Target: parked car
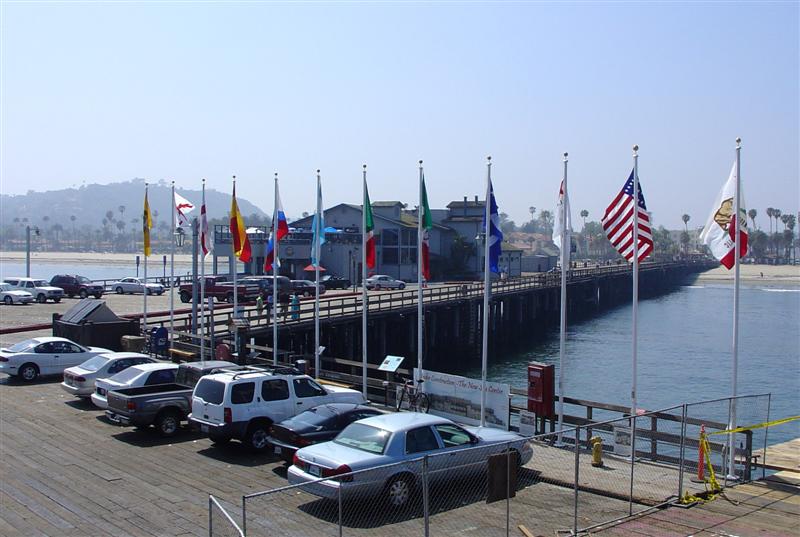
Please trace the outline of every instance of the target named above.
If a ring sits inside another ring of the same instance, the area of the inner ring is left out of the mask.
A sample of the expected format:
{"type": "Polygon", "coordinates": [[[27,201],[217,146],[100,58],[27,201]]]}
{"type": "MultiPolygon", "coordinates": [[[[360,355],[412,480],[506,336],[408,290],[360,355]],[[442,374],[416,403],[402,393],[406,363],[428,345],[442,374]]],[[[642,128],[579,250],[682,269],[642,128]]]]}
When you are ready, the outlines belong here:
{"type": "Polygon", "coordinates": [[[156,361],[152,358],[143,354],[128,352],[112,352],[107,354],[101,354],[93,357],[77,366],[64,369],[62,389],[75,396],[85,398],[89,398],[95,390],[95,379],[112,376],[132,366],[156,361]]]}
{"type": "Polygon", "coordinates": [[[346,289],[350,287],[351,283],[348,279],[336,276],[330,275],[325,275],[320,278],[321,283],[325,285],[325,288],[329,290],[336,289],[346,289]]]}
{"type": "Polygon", "coordinates": [[[269,430],[272,425],[321,404],[338,402],[360,404],[367,402],[360,391],[332,386],[322,386],[308,376],[291,372],[256,370],[252,368],[248,371],[220,373],[206,376],[199,381],[195,388],[192,399],[192,411],[188,419],[198,425],[216,443],[224,443],[234,438],[242,441],[256,452],[268,449],[269,430]]]}
{"type": "Polygon", "coordinates": [[[20,304],[28,304],[33,302],[34,298],[32,294],[26,291],[17,288],[8,283],[2,282],[4,283],[0,283],[0,299],[5,305],[20,304]]]}
{"type": "Polygon", "coordinates": [[[32,294],[39,303],[45,303],[48,299],[58,304],[65,293],[62,288],[51,286],[46,280],[23,277],[13,277],[9,278],[4,278],[5,282],[10,284],[18,290],[23,290],[32,294]]]}
{"type": "Polygon", "coordinates": [[[138,386],[129,388],[115,389],[106,393],[107,405],[106,416],[110,421],[123,426],[133,425],[141,429],[154,425],[161,436],[170,437],[177,433],[182,421],[186,421],[191,408],[193,388],[203,376],[229,368],[238,368],[235,363],[224,361],[205,361],[180,364],[177,370],[174,383],[138,386]]]}
{"type": "Polygon", "coordinates": [[[400,280],[398,280],[386,275],[376,275],[366,279],[366,286],[368,290],[393,289],[404,289],[406,286],[404,282],[400,280]]]}
{"type": "Polygon", "coordinates": [[[301,488],[312,494],[325,498],[336,499],[341,489],[342,499],[351,499],[364,496],[384,498],[391,508],[400,508],[407,504],[415,492],[421,478],[421,465],[417,461],[425,455],[429,456],[429,481],[448,480],[486,470],[486,460],[490,455],[505,453],[508,448],[517,453],[518,466],[526,463],[532,458],[532,449],[525,438],[517,434],[493,428],[461,426],[445,418],[423,413],[402,412],[385,414],[360,420],[348,426],[332,441],[301,448],[295,454],[287,475],[290,484],[307,484],[301,488]],[[369,469],[374,471],[353,474],[340,479],[317,480],[369,469]]]}
{"type": "MultiPolygon", "coordinates": [[[[234,287],[232,283],[227,281],[227,277],[223,276],[206,276],[204,290],[206,297],[212,297],[221,302],[234,303],[234,287]]],[[[238,302],[243,303],[249,301],[255,300],[258,294],[258,289],[243,282],[237,282],[237,286],[238,302]]],[[[180,300],[185,303],[189,303],[192,299],[193,287],[192,283],[180,284],[179,291],[180,300]]],[[[198,279],[198,294],[200,289],[200,279],[198,279]]]]}
{"type": "MultiPolygon", "coordinates": [[[[307,297],[315,296],[316,290],[316,286],[315,282],[308,280],[291,280],[292,292],[293,294],[307,297]]],[[[320,295],[324,294],[326,290],[325,286],[320,282],[320,295]]]]}
{"type": "MultiPolygon", "coordinates": [[[[250,286],[257,286],[261,293],[262,297],[266,297],[273,294],[273,286],[274,276],[250,276],[242,279],[240,283],[250,286]]],[[[278,295],[279,301],[284,302],[288,301],[293,291],[291,281],[287,276],[277,276],[278,286],[278,295]]]]}
{"type": "Polygon", "coordinates": [[[172,363],[156,362],[132,366],[108,378],[103,378],[95,380],[95,390],[91,397],[92,403],[99,408],[106,410],[108,406],[107,399],[107,391],[149,385],[174,383],[178,365],[172,363]]]}
{"type": "Polygon", "coordinates": [[[0,372],[13,376],[17,376],[25,381],[32,381],[40,375],[60,374],[67,368],[78,365],[97,355],[112,352],[108,349],[96,347],[85,347],[62,337],[40,337],[26,340],[6,348],[0,349],[0,372]]]}
{"type": "Polygon", "coordinates": [[[158,283],[145,283],[139,278],[128,277],[112,283],[110,286],[117,294],[123,294],[127,293],[131,294],[138,293],[144,293],[144,290],[147,289],[148,294],[156,294],[160,295],[164,293],[164,286],[158,283]]]}
{"type": "Polygon", "coordinates": [[[374,407],[364,405],[347,403],[327,403],[310,409],[272,426],[268,441],[274,453],[290,463],[295,452],[302,447],[331,440],[343,429],[350,424],[361,419],[383,413],[374,407]]]}
{"type": "Polygon", "coordinates": [[[50,282],[51,286],[59,287],[63,289],[65,294],[70,298],[76,295],[83,299],[91,295],[98,299],[101,298],[105,290],[103,285],[95,283],[91,280],[83,276],[75,275],[55,275],[50,282]]]}

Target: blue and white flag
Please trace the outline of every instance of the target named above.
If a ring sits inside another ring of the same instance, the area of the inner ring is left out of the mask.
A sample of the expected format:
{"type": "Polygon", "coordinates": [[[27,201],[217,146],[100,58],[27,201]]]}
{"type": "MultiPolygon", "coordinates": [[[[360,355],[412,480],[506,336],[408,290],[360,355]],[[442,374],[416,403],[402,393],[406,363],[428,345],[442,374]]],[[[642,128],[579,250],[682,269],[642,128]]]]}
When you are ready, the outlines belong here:
{"type": "Polygon", "coordinates": [[[324,214],[322,208],[322,199],[321,182],[318,182],[317,197],[317,210],[314,215],[312,222],[312,227],[313,233],[311,247],[311,265],[317,267],[318,261],[316,258],[317,244],[319,245],[319,250],[321,255],[321,246],[326,242],[325,237],[325,231],[324,214]]]}
{"type": "MultiPolygon", "coordinates": [[[[490,205],[490,219],[491,223],[490,230],[488,234],[489,238],[489,263],[490,271],[496,273],[500,273],[499,264],[499,259],[501,254],[502,248],[503,235],[500,228],[500,220],[498,212],[498,207],[494,196],[491,179],[488,180],[488,197],[490,205]]],[[[486,234],[486,223],[484,218],[483,229],[486,234]]]]}

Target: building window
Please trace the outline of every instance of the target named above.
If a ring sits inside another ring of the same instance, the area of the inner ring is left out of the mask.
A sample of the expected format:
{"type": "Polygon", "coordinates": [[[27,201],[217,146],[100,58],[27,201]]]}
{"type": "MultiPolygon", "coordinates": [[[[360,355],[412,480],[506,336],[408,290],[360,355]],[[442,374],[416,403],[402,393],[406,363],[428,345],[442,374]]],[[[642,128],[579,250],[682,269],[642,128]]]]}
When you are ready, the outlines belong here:
{"type": "Polygon", "coordinates": [[[396,247],[392,248],[382,247],[382,263],[394,265],[398,264],[398,250],[396,247]]]}
{"type": "Polygon", "coordinates": [[[402,228],[402,246],[417,246],[417,229],[402,228]]]}
{"type": "Polygon", "coordinates": [[[384,229],[381,233],[381,244],[384,246],[398,246],[398,229],[384,229]]]}

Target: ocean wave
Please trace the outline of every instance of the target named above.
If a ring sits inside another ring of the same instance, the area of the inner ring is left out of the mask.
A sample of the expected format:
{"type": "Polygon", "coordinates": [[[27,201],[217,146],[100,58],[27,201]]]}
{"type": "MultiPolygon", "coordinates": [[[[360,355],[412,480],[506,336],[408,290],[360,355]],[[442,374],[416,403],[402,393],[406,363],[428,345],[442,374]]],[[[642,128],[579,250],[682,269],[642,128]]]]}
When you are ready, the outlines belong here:
{"type": "Polygon", "coordinates": [[[785,288],[759,288],[759,290],[770,292],[783,292],[796,293],[800,292],[800,288],[795,288],[791,289],[785,288]]]}
{"type": "Polygon", "coordinates": [[[682,288],[691,289],[702,289],[706,287],[707,286],[697,285],[684,285],[686,286],[681,286],[682,288]]]}

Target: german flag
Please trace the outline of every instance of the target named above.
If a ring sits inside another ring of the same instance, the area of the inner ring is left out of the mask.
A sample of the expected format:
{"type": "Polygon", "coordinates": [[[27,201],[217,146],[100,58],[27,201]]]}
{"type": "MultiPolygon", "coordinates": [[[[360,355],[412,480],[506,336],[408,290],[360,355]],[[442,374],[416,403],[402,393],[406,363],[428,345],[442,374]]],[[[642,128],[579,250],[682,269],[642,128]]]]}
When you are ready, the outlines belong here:
{"type": "Polygon", "coordinates": [[[230,215],[230,231],[232,238],[235,255],[244,263],[250,262],[251,258],[251,247],[246,233],[246,229],[243,218],[239,210],[236,199],[235,188],[235,180],[233,186],[233,191],[230,215]]]}

